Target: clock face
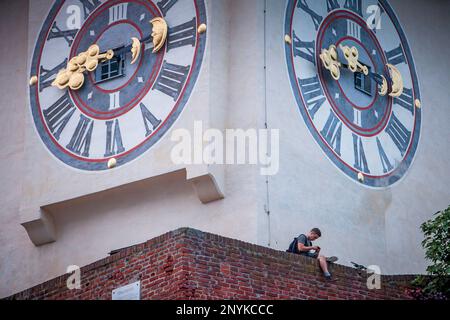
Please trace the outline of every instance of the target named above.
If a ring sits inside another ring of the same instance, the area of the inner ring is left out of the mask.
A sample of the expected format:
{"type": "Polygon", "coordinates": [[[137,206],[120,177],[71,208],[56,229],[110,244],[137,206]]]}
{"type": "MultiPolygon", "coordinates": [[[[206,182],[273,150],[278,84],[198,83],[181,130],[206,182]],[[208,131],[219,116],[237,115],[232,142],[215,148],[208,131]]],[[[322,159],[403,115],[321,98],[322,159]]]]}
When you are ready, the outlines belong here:
{"type": "Polygon", "coordinates": [[[135,159],[151,148],[171,127],[185,107],[200,72],[206,44],[206,33],[199,33],[198,26],[207,23],[204,0],[57,0],[51,9],[38,37],[32,59],[30,76],[37,76],[37,82],[30,87],[30,103],[33,119],[38,133],[50,152],[67,165],[82,170],[99,171],[108,169],[108,161],[114,157],[119,167],[135,159]],[[98,66],[92,71],[84,71],[84,84],[79,88],[60,88],[52,86],[60,71],[69,69],[68,64],[81,54],[89,51],[94,43],[99,49],[97,56],[106,54],[110,49],[115,53],[112,58],[98,60],[98,66]],[[162,26],[150,21],[159,17],[166,25],[167,39],[159,51],[154,52],[155,29],[162,26]],[[139,41],[141,48],[139,56],[134,61],[132,37],[139,41]]]}
{"type": "Polygon", "coordinates": [[[421,126],[421,111],[419,87],[413,60],[405,35],[391,6],[384,0],[288,0],[284,32],[293,40],[285,42],[286,60],[292,88],[298,107],[309,130],[329,159],[344,173],[353,180],[370,187],[387,187],[399,181],[411,166],[418,144],[421,126]]]}

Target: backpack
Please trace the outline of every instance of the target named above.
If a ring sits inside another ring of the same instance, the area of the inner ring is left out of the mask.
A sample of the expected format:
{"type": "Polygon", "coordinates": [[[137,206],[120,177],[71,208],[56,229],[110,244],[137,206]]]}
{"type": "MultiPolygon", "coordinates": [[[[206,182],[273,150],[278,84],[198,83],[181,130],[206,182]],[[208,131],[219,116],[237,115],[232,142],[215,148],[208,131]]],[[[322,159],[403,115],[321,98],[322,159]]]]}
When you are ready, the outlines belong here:
{"type": "MultiPolygon", "coordinates": [[[[288,252],[295,254],[301,254],[298,251],[298,239],[297,237],[295,238],[294,239],[289,246],[288,250],[285,251],[288,252]]],[[[307,245],[306,243],[305,245],[307,245]]]]}
{"type": "Polygon", "coordinates": [[[298,252],[298,240],[299,239],[295,238],[294,239],[289,246],[288,250],[286,250],[286,252],[293,253],[293,254],[297,254],[298,252]]]}

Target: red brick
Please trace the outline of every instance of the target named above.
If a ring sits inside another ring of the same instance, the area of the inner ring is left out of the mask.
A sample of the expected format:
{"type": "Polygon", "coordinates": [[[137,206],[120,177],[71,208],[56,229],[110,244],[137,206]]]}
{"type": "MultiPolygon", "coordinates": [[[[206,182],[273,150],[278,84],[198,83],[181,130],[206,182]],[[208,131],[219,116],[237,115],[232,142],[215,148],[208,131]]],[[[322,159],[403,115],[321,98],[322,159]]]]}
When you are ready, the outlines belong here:
{"type": "Polygon", "coordinates": [[[51,300],[80,299],[98,299],[109,300],[113,289],[141,279],[141,299],[147,299],[297,299],[330,299],[334,300],[353,299],[411,299],[405,289],[414,276],[382,276],[383,290],[369,291],[365,285],[365,278],[351,268],[335,265],[332,269],[339,281],[331,284],[324,281],[320,272],[317,262],[310,259],[222,237],[185,228],[174,231],[122,251],[115,255],[101,260],[82,268],[82,290],[67,290],[66,285],[67,274],[17,294],[7,299],[47,299],[51,300]]]}

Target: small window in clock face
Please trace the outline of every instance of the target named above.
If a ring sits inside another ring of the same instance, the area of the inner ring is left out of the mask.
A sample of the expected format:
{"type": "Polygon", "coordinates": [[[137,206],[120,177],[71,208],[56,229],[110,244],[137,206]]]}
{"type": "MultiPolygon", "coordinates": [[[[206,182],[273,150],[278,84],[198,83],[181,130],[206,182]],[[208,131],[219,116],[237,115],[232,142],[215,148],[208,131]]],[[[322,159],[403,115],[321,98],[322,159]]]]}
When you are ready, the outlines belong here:
{"type": "Polygon", "coordinates": [[[125,75],[125,60],[122,55],[117,55],[119,56],[115,56],[110,60],[103,62],[97,70],[95,76],[95,83],[101,83],[116,78],[121,77],[125,75]]]}
{"type": "MultiPolygon", "coordinates": [[[[372,83],[371,78],[368,74],[367,76],[362,73],[358,72],[356,72],[354,76],[355,78],[355,89],[368,95],[368,96],[372,96],[372,83]]],[[[370,66],[367,66],[369,70],[369,75],[370,73],[370,66]]]]}

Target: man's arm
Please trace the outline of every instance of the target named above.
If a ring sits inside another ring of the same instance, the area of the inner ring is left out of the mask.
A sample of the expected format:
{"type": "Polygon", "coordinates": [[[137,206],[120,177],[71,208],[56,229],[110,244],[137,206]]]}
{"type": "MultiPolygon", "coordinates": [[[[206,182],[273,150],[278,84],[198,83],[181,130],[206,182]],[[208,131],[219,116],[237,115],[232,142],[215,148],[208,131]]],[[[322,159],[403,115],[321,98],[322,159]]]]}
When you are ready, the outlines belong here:
{"type": "Polygon", "coordinates": [[[315,246],[306,246],[302,243],[298,243],[298,250],[301,252],[307,252],[311,250],[315,250],[316,251],[320,250],[319,247],[315,246]]]}
{"type": "Polygon", "coordinates": [[[300,235],[298,238],[298,242],[297,247],[298,245],[298,251],[301,252],[307,252],[311,250],[318,250],[320,249],[316,246],[307,246],[303,243],[307,243],[306,239],[307,240],[305,235],[300,235]]]}

